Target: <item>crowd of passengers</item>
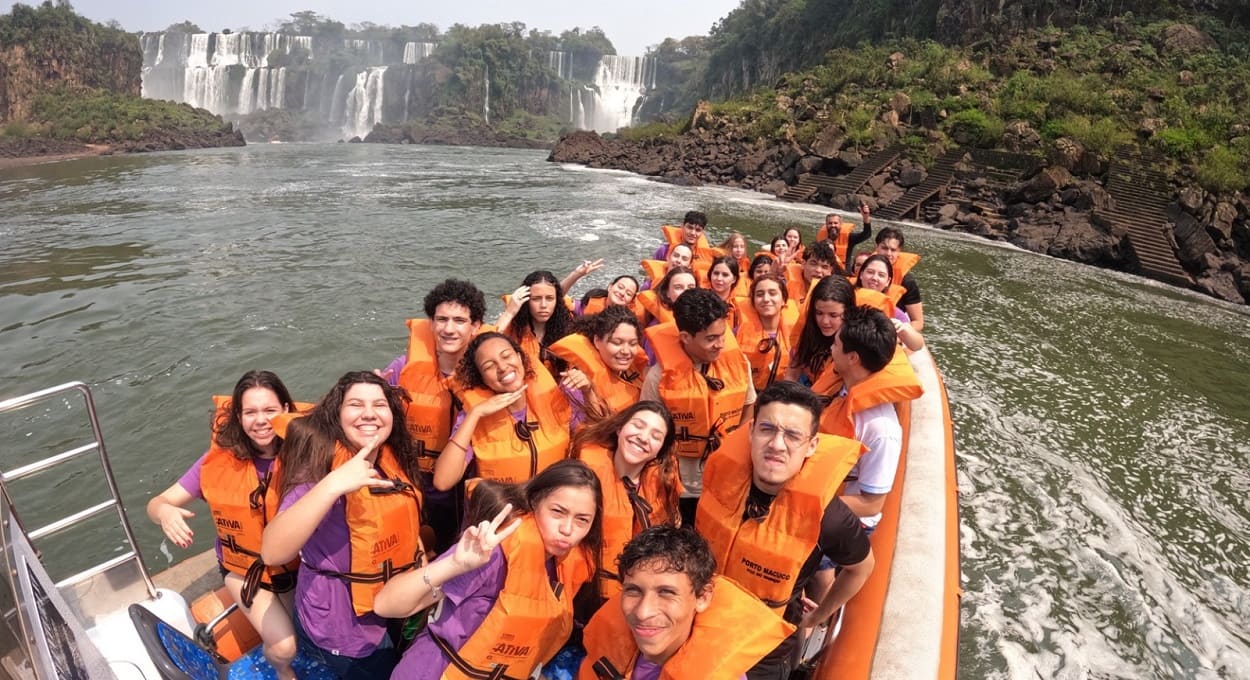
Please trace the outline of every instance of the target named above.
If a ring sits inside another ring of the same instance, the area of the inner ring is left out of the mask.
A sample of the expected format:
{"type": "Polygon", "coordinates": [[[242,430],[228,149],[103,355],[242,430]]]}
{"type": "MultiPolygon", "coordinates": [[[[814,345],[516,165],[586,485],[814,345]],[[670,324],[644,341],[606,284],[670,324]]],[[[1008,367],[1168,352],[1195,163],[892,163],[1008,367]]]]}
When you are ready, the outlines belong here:
{"type": "Polygon", "coordinates": [[[472,282],[447,278],[424,296],[424,318],[409,319],[407,350],[384,369],[346,373],[316,404],[296,402],[272,371],[248,371],[217,404],[210,447],[176,483],[148,503],[147,514],[178,547],[192,546],[191,501],[203,498],[211,509],[224,584],[262,638],[263,654],[280,678],[294,678],[297,651],[342,678],[526,678],[563,665],[566,678],[787,678],[799,664],[803,637],[824,624],[860,589],[875,566],[870,541],[895,480],[903,434],[895,406],[922,393],[906,355],[923,347],[923,306],[901,230],[879,229],[873,251],[854,252],[872,237],[871,215],[864,205],[859,226],[830,213],[810,245],[791,227],[754,255],[740,233],[710,246],[704,213],[688,212],[680,226],[663,226],[664,244],[642,266],[643,280],[625,274],[573,301],[566,293],[605,262],[585,261],[562,280],[543,270],[525,276],[493,326],[485,324],[486,297],[472,282]]]}

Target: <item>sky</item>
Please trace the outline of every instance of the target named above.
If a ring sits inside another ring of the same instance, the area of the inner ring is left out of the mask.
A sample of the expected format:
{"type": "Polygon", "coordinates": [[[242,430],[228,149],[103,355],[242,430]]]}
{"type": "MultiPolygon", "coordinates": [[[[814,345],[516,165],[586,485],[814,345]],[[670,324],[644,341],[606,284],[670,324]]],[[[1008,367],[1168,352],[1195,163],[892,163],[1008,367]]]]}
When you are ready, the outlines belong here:
{"type": "MultiPolygon", "coordinates": [[[[390,25],[433,23],[443,30],[456,23],[471,25],[519,21],[531,28],[557,33],[576,27],[601,27],[621,55],[640,55],[667,37],[681,38],[691,35],[706,35],[714,23],[740,4],[742,0],[635,0],[611,2],[596,0],[445,0],[436,3],[420,0],[295,0],[291,2],[267,0],[212,0],[197,2],[172,2],[168,0],[70,0],[77,13],[102,23],[115,18],[127,31],[155,31],[186,19],[209,31],[247,28],[258,30],[272,27],[295,11],[311,10],[349,25],[362,22],[390,25]]],[[[37,4],[37,0],[22,0],[28,4],[37,4]]]]}

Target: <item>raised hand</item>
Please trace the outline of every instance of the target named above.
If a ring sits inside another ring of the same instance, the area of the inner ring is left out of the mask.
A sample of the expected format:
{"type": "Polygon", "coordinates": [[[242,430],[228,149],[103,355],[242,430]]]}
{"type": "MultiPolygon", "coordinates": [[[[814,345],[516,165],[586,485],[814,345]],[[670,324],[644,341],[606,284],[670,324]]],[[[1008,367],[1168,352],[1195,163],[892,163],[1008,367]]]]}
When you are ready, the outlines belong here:
{"type": "Polygon", "coordinates": [[[529,384],[525,384],[519,390],[497,394],[474,407],[481,416],[488,416],[503,410],[523,397],[529,384]]]}
{"type": "Polygon", "coordinates": [[[588,377],[579,369],[572,367],[560,374],[561,379],[560,384],[567,389],[576,390],[580,391],[590,387],[591,383],[588,377]]]}
{"type": "Polygon", "coordinates": [[[577,266],[575,270],[579,276],[585,276],[603,267],[606,259],[601,258],[593,261],[589,260],[583,261],[583,263],[577,266]]]}
{"type": "Polygon", "coordinates": [[[511,294],[507,310],[512,316],[519,312],[523,305],[529,300],[530,294],[530,286],[526,285],[522,285],[511,294]]]}
{"type": "Polygon", "coordinates": [[[375,436],[352,458],[329,473],[321,482],[337,495],[342,495],[353,492],[365,487],[388,488],[393,488],[393,484],[390,480],[380,479],[374,464],[376,456],[376,448],[379,443],[379,439],[375,436]]]}
{"type": "Polygon", "coordinates": [[[483,522],[465,529],[454,549],[452,559],[458,567],[466,571],[478,568],[487,563],[493,550],[520,526],[520,518],[514,519],[504,530],[499,528],[509,517],[514,507],[508,503],[492,520],[483,522]]]}
{"type": "Polygon", "coordinates": [[[186,519],[195,516],[194,512],[168,503],[160,512],[160,525],[167,538],[180,548],[186,549],[191,545],[193,538],[193,532],[186,523],[186,519]]]}

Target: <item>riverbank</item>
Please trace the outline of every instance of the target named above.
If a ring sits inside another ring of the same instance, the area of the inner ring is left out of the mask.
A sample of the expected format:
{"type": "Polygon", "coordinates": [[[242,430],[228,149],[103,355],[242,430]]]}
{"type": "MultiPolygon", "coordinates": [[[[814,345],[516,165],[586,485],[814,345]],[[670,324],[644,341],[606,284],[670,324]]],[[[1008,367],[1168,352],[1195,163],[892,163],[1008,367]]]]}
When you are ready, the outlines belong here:
{"type": "Polygon", "coordinates": [[[0,170],[43,163],[62,161],[107,154],[113,150],[107,145],[87,145],[59,140],[43,138],[8,139],[0,138],[0,170]]]}

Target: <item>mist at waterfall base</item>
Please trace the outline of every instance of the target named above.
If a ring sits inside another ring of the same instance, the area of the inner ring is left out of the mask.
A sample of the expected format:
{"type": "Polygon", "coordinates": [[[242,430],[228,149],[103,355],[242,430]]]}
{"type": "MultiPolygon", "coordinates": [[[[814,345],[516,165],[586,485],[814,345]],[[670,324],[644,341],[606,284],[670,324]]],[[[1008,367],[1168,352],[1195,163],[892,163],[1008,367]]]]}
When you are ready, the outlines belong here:
{"type": "MultiPolygon", "coordinates": [[[[279,109],[308,114],[324,125],[326,139],[366,137],[376,124],[400,124],[418,117],[423,94],[429,91],[433,75],[422,65],[434,55],[438,43],[345,39],[330,44],[307,36],[255,32],[190,34],[169,32],[143,34],[142,96],[187,103],[233,120],[264,110],[279,109]],[[333,54],[337,60],[347,55],[352,64],[339,69],[318,69],[285,64],[290,61],[306,60],[313,65],[333,54]]],[[[655,58],[603,55],[590,83],[574,79],[571,52],[549,51],[546,64],[560,87],[559,100],[568,100],[553,112],[571,128],[609,132],[631,125],[648,92],[656,87],[655,58]]],[[[491,123],[490,98],[493,85],[488,67],[483,73],[481,116],[491,123]]]]}

